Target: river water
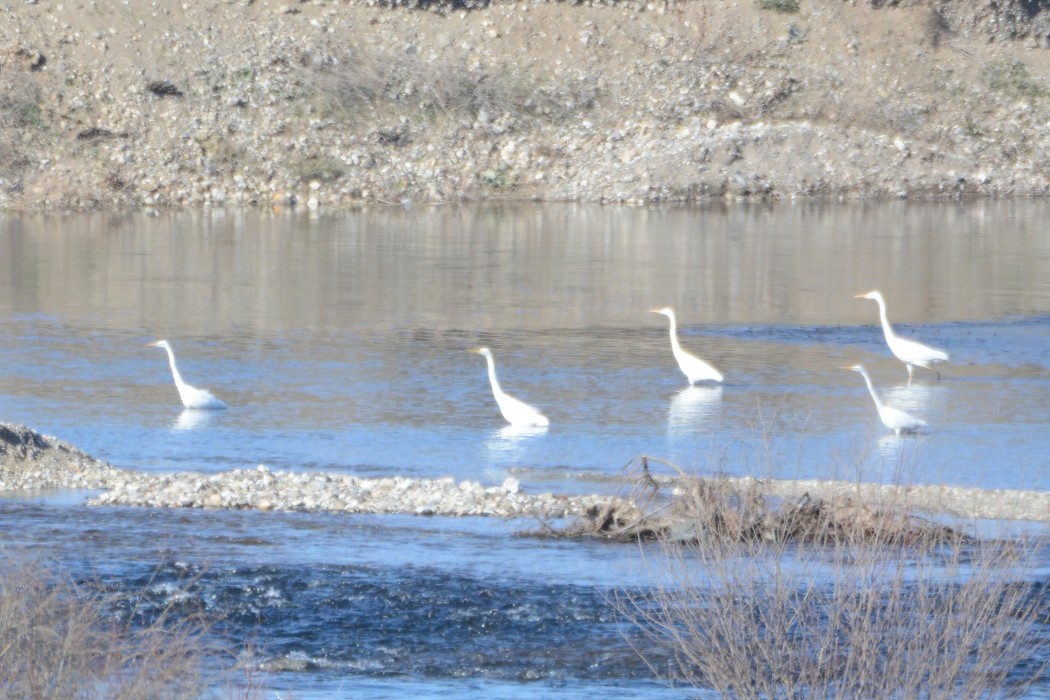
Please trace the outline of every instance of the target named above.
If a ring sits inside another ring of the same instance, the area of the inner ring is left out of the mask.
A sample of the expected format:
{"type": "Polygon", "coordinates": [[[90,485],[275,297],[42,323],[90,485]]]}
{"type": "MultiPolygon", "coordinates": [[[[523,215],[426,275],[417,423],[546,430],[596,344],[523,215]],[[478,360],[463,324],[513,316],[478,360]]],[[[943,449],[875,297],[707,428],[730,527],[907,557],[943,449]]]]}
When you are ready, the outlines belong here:
{"type": "MultiPolygon", "coordinates": [[[[1050,473],[1050,232],[1046,202],[982,202],[960,204],[796,205],[650,209],[522,205],[371,210],[337,214],[212,210],[167,214],[97,214],[0,219],[0,421],[28,424],[121,467],[158,471],[252,468],[337,471],[367,476],[453,477],[497,485],[514,476],[527,492],[610,492],[628,462],[644,454],[693,472],[854,479],[1046,490],[1050,473]],[[913,382],[884,344],[875,303],[853,296],[881,288],[898,331],[951,352],[938,377],[920,368],[913,382]],[[542,409],[552,423],[546,431],[507,430],[489,391],[483,359],[467,349],[491,346],[504,389],[542,409]],[[677,309],[681,343],[722,370],[725,384],[688,388],[670,353],[667,319],[648,310],[669,305],[677,309]],[[841,367],[863,362],[886,399],[931,423],[929,435],[897,437],[882,428],[861,377],[841,367]],[[226,412],[183,412],[162,350],[144,346],[159,337],[171,341],[187,382],[209,388],[231,406],[226,412]]],[[[44,548],[70,567],[163,597],[181,582],[272,662],[264,686],[303,697],[580,697],[612,691],[622,697],[684,697],[683,691],[664,687],[630,649],[632,631],[606,605],[607,590],[641,582],[636,548],[514,537],[532,524],[469,519],[89,508],[80,493],[1,498],[3,547],[44,548]]]]}

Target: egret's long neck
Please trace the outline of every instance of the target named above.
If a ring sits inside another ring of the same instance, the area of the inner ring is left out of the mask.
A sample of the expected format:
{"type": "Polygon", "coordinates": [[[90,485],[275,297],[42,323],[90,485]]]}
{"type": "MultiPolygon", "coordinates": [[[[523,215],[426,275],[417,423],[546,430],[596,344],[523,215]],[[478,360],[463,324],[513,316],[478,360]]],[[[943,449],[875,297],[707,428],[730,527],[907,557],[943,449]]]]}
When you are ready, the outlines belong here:
{"type": "Polygon", "coordinates": [[[682,351],[677,336],[677,326],[675,317],[672,315],[668,316],[670,323],[669,335],[673,354],[676,356],[682,351]]]}
{"type": "Polygon", "coordinates": [[[876,301],[879,307],[880,318],[886,339],[888,341],[892,338],[897,337],[888,319],[886,307],[884,299],[876,297],[876,301]]]}
{"type": "Polygon", "coordinates": [[[169,359],[169,362],[175,384],[181,390],[185,384],[177,368],[173,351],[169,348],[165,348],[169,359]]]}
{"type": "Polygon", "coordinates": [[[493,393],[497,397],[503,394],[497,379],[493,358],[491,356],[485,355],[488,369],[488,374],[493,393]]]}
{"type": "Polygon", "coordinates": [[[868,388],[869,392],[872,397],[877,408],[881,409],[883,405],[882,401],[871,380],[867,372],[861,372],[868,388]]]}

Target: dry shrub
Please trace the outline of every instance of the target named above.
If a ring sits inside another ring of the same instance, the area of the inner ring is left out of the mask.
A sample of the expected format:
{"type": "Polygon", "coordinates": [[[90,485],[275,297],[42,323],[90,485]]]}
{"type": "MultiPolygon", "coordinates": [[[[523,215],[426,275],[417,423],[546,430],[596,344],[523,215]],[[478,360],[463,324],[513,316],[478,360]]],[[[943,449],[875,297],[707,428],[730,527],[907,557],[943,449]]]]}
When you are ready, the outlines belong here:
{"type": "Polygon", "coordinates": [[[115,619],[110,612],[118,601],[90,586],[79,585],[36,560],[6,558],[0,565],[0,698],[95,698],[118,699],[199,697],[205,689],[203,666],[209,653],[204,643],[204,627],[197,616],[174,616],[168,610],[155,616],[143,627],[115,619]]]}
{"type": "Polygon", "coordinates": [[[612,602],[643,631],[651,646],[639,650],[643,657],[674,659],[671,669],[653,669],[673,680],[736,698],[1000,697],[1018,694],[1045,672],[1048,647],[1045,578],[1035,575],[1034,564],[1045,549],[1040,539],[978,539],[944,526],[916,523],[906,510],[863,508],[851,503],[826,508],[809,501],[773,511],[759,494],[719,488],[718,483],[681,492],[678,501],[696,509],[683,514],[688,525],[667,525],[659,542],[659,556],[647,559],[653,586],[619,592],[612,602]]]}
{"type": "Polygon", "coordinates": [[[691,477],[666,462],[644,457],[627,466],[628,493],[589,510],[580,518],[561,529],[547,523],[539,534],[557,537],[594,537],[625,542],[654,539],[681,542],[716,540],[746,542],[812,542],[825,545],[847,542],[913,545],[921,543],[935,544],[967,540],[961,532],[918,517],[902,502],[877,506],[846,497],[814,498],[807,494],[794,501],[770,497],[762,480],[743,480],[726,477],[691,477]],[[649,471],[651,461],[675,468],[678,474],[675,478],[656,477],[649,471]]]}
{"type": "Polygon", "coordinates": [[[0,178],[16,177],[30,166],[29,147],[31,133],[43,128],[42,116],[40,110],[41,95],[39,86],[26,72],[18,69],[13,69],[0,72],[0,178]]]}
{"type": "Polygon", "coordinates": [[[873,506],[853,499],[784,501],[770,498],[761,482],[727,478],[659,477],[650,472],[650,458],[636,463],[630,495],[611,501],[560,531],[547,524],[546,535],[595,537],[620,541],[655,541],[658,556],[648,558],[650,587],[623,590],[612,596],[612,604],[641,629],[649,643],[638,651],[664,677],[733,698],[1001,697],[1019,694],[1045,673],[1050,652],[1046,581],[1034,569],[1047,552],[1043,538],[981,538],[913,516],[905,499],[873,506]]]}
{"type": "Polygon", "coordinates": [[[314,68],[309,81],[320,97],[329,103],[329,107],[351,115],[365,108],[379,109],[396,107],[398,112],[408,108],[428,113],[456,116],[474,116],[481,110],[487,110],[494,118],[504,114],[557,121],[589,109],[594,105],[596,94],[594,87],[568,81],[563,84],[554,84],[526,76],[517,68],[469,68],[462,60],[454,65],[426,61],[414,52],[395,55],[372,49],[352,48],[338,58],[322,62],[314,68]]]}
{"type": "Polygon", "coordinates": [[[830,548],[814,543],[790,546],[709,540],[687,544],[666,543],[659,564],[662,583],[645,592],[622,592],[615,604],[642,629],[655,648],[667,651],[675,663],[666,675],[699,688],[713,688],[725,697],[752,698],[791,697],[933,697],[976,698],[1018,694],[1045,671],[1045,584],[1026,583],[1024,573],[1031,549],[997,543],[961,543],[918,547],[845,543],[830,548]]]}

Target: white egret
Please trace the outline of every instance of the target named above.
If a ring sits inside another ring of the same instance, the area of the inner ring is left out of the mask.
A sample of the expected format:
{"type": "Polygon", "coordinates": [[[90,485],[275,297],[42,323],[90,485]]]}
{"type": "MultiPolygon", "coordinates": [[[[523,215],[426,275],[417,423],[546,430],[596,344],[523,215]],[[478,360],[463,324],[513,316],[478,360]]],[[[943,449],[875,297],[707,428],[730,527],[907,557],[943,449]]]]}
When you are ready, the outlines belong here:
{"type": "Polygon", "coordinates": [[[503,416],[512,426],[521,427],[544,427],[549,425],[549,420],[535,408],[503,392],[498,382],[495,369],[493,356],[489,348],[485,347],[471,349],[471,352],[482,355],[487,360],[488,374],[492,391],[495,399],[503,416]]]}
{"type": "Polygon", "coordinates": [[[869,375],[861,364],[844,368],[860,373],[866,382],[869,392],[875,404],[882,423],[898,435],[905,433],[914,433],[924,430],[929,426],[926,422],[912,416],[896,408],[885,404],[876,390],[869,375]]]}
{"type": "Polygon", "coordinates": [[[677,338],[677,330],[675,312],[670,306],[659,309],[654,309],[650,311],[667,316],[670,321],[670,337],[672,352],[681,370],[687,377],[690,384],[694,384],[701,381],[710,380],[718,382],[723,382],[723,376],[717,369],[698,357],[682,349],[677,338]]]}
{"type": "Polygon", "coordinates": [[[949,361],[949,357],[946,352],[933,348],[913,340],[901,337],[894,330],[887,317],[886,305],[882,295],[877,289],[864,294],[858,295],[854,298],[870,299],[878,302],[881,322],[887,344],[892,353],[907,366],[909,381],[913,378],[913,366],[919,366],[935,371],[939,380],[939,371],[930,366],[936,363],[949,361]]]}
{"type": "Polygon", "coordinates": [[[147,347],[159,347],[166,350],[174,380],[182,402],[186,408],[195,409],[226,409],[226,404],[206,390],[194,387],[184,382],[177,368],[173,351],[167,340],[160,340],[147,344],[147,347]]]}

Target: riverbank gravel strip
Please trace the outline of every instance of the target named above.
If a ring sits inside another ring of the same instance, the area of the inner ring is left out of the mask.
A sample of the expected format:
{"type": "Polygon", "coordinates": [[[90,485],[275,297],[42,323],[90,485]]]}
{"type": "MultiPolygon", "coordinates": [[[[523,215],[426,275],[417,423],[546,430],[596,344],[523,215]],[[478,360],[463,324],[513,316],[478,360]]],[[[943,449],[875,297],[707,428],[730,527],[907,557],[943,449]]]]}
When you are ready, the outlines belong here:
{"type": "Polygon", "coordinates": [[[1041,491],[963,487],[946,484],[926,484],[906,485],[850,482],[844,481],[760,479],[749,477],[727,477],[727,481],[746,492],[757,486],[758,491],[771,497],[798,500],[808,495],[813,498],[847,500],[873,506],[903,506],[907,511],[921,512],[937,516],[946,514],[967,519],[1016,520],[1038,522],[1050,522],[1050,492],[1041,491]]]}
{"type": "Polygon", "coordinates": [[[186,472],[161,474],[119,469],[95,459],[61,440],[32,431],[24,426],[0,423],[0,491],[28,491],[54,489],[103,490],[88,502],[94,505],[118,505],[169,508],[210,508],[357,513],[402,513],[419,515],[558,518],[581,515],[619,499],[601,495],[566,496],[547,493],[535,495],[524,493],[516,479],[508,478],[500,486],[484,486],[475,480],[456,481],[450,477],[435,479],[414,479],[402,477],[362,478],[349,475],[271,470],[264,466],[216,473],[186,472]]]}
{"type": "Polygon", "coordinates": [[[402,477],[362,478],[345,475],[276,471],[260,466],[255,469],[230,471],[217,474],[181,473],[163,475],[122,472],[107,485],[108,491],[90,500],[93,505],[123,505],[160,507],[247,509],[316,512],[367,513],[396,513],[445,516],[534,517],[554,519],[581,515],[612,500],[606,496],[567,496],[550,494],[530,495],[523,492],[515,479],[509,477],[502,485],[485,487],[479,482],[468,480],[457,482],[449,477],[437,479],[414,479],[402,477]]]}
{"type": "MultiPolygon", "coordinates": [[[[0,423],[0,492],[54,489],[102,490],[88,502],[100,506],[133,506],[163,508],[210,508],[375,514],[392,513],[441,516],[528,517],[550,520],[594,514],[611,505],[623,513],[635,510],[634,504],[618,495],[527,494],[513,477],[496,487],[469,480],[457,482],[453,478],[417,479],[402,477],[364,478],[343,474],[270,470],[266,466],[215,473],[187,472],[159,474],[119,469],[95,459],[64,442],[18,425],[0,423]]],[[[796,500],[800,498],[851,499],[868,504],[904,504],[910,510],[972,518],[1050,522],[1050,492],[965,488],[948,485],[896,485],[837,481],[789,480],[718,477],[747,491],[757,489],[770,497],[796,500]]]]}

